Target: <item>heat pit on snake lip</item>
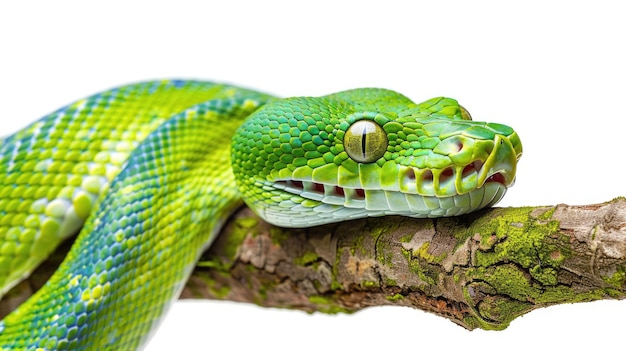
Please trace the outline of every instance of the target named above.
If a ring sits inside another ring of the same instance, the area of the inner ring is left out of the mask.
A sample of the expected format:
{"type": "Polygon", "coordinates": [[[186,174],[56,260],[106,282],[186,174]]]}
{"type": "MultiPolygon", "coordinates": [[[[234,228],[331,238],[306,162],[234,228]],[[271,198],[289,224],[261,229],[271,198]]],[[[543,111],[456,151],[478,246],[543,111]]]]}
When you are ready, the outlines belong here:
{"type": "Polygon", "coordinates": [[[365,190],[360,188],[352,189],[348,189],[334,185],[325,185],[321,183],[297,180],[279,180],[274,183],[275,188],[299,195],[305,193],[314,194],[321,199],[325,196],[333,196],[343,198],[348,196],[353,200],[365,200],[365,190]]]}
{"type": "MultiPolygon", "coordinates": [[[[440,171],[422,170],[409,167],[405,168],[405,188],[402,192],[409,194],[421,194],[427,196],[439,195],[450,196],[466,193],[482,186],[476,186],[477,178],[482,170],[485,163],[481,160],[475,160],[462,168],[452,166],[444,168],[440,171]],[[456,178],[459,177],[458,172],[461,172],[460,177],[462,181],[471,184],[465,189],[456,189],[456,178]],[[434,189],[437,183],[439,188],[434,189]]],[[[346,201],[356,201],[360,202],[365,200],[366,196],[365,190],[361,188],[346,188],[335,185],[303,180],[276,180],[273,188],[314,200],[337,204],[342,204],[346,201]]],[[[502,187],[506,185],[505,177],[500,171],[487,177],[484,183],[500,183],[502,187]]]]}
{"type": "MultiPolygon", "coordinates": [[[[464,168],[462,176],[463,179],[472,175],[475,173],[478,174],[481,170],[483,166],[484,162],[480,160],[478,160],[469,164],[464,168]]],[[[485,183],[496,182],[506,187],[506,181],[504,176],[500,171],[489,176],[485,181],[485,183]]]]}
{"type": "Polygon", "coordinates": [[[476,164],[480,161],[475,161],[465,166],[462,172],[462,178],[466,178],[471,176],[479,171],[481,166],[476,164]]]}
{"type": "Polygon", "coordinates": [[[506,188],[506,177],[503,171],[497,172],[488,176],[483,183],[478,184],[478,179],[482,173],[489,170],[484,169],[485,161],[478,159],[463,166],[450,166],[440,169],[422,169],[409,166],[405,168],[401,173],[403,180],[402,191],[408,194],[419,194],[427,196],[453,196],[459,194],[464,194],[479,188],[488,183],[498,183],[506,188]],[[456,188],[460,183],[460,188],[456,188]]]}
{"type": "Polygon", "coordinates": [[[488,177],[485,181],[485,183],[495,182],[499,183],[503,186],[506,186],[506,183],[504,175],[502,173],[498,172],[488,177]]]}
{"type": "Polygon", "coordinates": [[[454,172],[452,168],[450,167],[446,168],[440,173],[439,179],[439,183],[442,184],[452,180],[453,182],[454,176],[454,172]]]}
{"type": "Polygon", "coordinates": [[[427,183],[429,184],[433,182],[434,178],[432,171],[428,170],[425,170],[422,175],[422,182],[427,183]]]}

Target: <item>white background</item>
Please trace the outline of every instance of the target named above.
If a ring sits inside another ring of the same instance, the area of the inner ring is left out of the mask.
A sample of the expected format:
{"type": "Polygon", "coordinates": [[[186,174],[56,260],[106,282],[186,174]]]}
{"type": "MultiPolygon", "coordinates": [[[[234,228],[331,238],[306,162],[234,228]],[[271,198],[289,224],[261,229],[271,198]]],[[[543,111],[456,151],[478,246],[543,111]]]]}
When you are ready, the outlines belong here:
{"type": "MultiPolygon", "coordinates": [[[[324,94],[364,85],[395,89],[418,101],[441,95],[457,98],[479,120],[497,121],[515,127],[525,147],[516,183],[500,205],[511,206],[565,203],[578,204],[602,202],[626,193],[624,178],[624,136],[626,67],[624,10],[618,2],[540,1],[507,2],[463,1],[438,1],[436,5],[394,1],[318,1],[313,2],[231,1],[195,3],[187,1],[155,2],[3,2],[0,8],[0,135],[4,135],[80,97],[121,84],[148,79],[174,77],[217,80],[252,87],[283,96],[324,94]]],[[[407,308],[374,308],[347,317],[265,309],[240,304],[205,302],[178,302],[146,350],[263,349],[283,350],[400,349],[534,349],[569,349],[623,347],[623,325],[626,303],[613,301],[561,306],[535,311],[517,320],[504,332],[466,331],[442,318],[407,308]]]]}

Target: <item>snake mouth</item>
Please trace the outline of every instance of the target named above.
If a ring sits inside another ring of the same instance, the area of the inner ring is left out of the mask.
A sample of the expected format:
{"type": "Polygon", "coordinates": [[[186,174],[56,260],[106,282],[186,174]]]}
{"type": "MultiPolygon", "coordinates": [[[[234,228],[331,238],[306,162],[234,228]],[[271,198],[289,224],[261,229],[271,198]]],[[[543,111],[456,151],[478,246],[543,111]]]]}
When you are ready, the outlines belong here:
{"type": "Polygon", "coordinates": [[[340,176],[337,182],[322,182],[311,179],[278,179],[270,184],[273,188],[311,200],[352,208],[377,208],[376,202],[383,201],[390,203],[399,203],[395,200],[390,202],[388,198],[410,198],[416,196],[435,198],[450,198],[467,194],[488,186],[502,192],[512,185],[515,177],[517,155],[508,139],[495,139],[491,151],[483,158],[473,160],[466,164],[448,166],[444,168],[419,168],[414,166],[391,163],[380,168],[373,164],[359,166],[359,176],[343,182],[340,176]]]}
{"type": "Polygon", "coordinates": [[[316,182],[299,180],[279,180],[274,182],[274,188],[279,189],[294,194],[299,195],[305,198],[313,200],[322,201],[326,203],[331,203],[340,205],[349,204],[353,202],[365,201],[366,195],[365,189],[359,188],[348,188],[335,185],[324,184],[316,182]]]}
{"type": "Polygon", "coordinates": [[[512,185],[515,177],[517,160],[521,154],[521,147],[517,147],[506,138],[497,137],[474,158],[461,163],[454,163],[454,158],[450,156],[451,162],[447,166],[440,168],[421,168],[416,166],[417,161],[408,159],[404,165],[392,160],[380,165],[375,163],[359,164],[356,172],[331,163],[311,171],[293,171],[291,175],[283,174],[284,178],[266,180],[263,185],[268,190],[272,188],[280,192],[273,193],[272,200],[278,203],[278,208],[288,208],[303,215],[297,219],[286,219],[287,215],[282,212],[267,208],[264,213],[269,217],[289,221],[290,226],[302,226],[311,224],[313,211],[316,216],[333,220],[361,218],[369,216],[400,215],[421,218],[460,215],[496,204],[504,195],[508,187],[512,185]]]}
{"type": "Polygon", "coordinates": [[[308,226],[312,223],[327,223],[324,221],[332,221],[389,215],[400,215],[418,218],[443,217],[465,214],[484,207],[493,206],[505,195],[507,187],[501,184],[501,176],[496,174],[481,187],[464,194],[445,197],[431,196],[423,196],[415,193],[411,194],[393,190],[350,188],[308,181],[296,180],[278,180],[273,183],[273,187],[288,193],[298,195],[300,200],[294,197],[282,196],[278,207],[291,209],[290,213],[297,213],[298,215],[288,215],[283,211],[267,208],[263,212],[269,219],[281,219],[288,220],[291,226],[299,227],[308,226]]]}
{"type": "MultiPolygon", "coordinates": [[[[345,199],[359,201],[365,200],[366,196],[366,190],[361,188],[346,188],[335,185],[331,185],[308,181],[296,180],[280,180],[274,182],[274,188],[278,189],[313,200],[323,201],[324,199],[337,198],[342,204],[345,199]]],[[[485,180],[484,184],[491,183],[496,183],[502,186],[507,186],[505,176],[501,173],[496,173],[491,175],[485,180]]],[[[479,162],[464,167],[464,178],[471,178],[479,162]]],[[[439,183],[445,183],[447,178],[452,179],[453,175],[452,171],[443,171],[441,175],[439,183]]],[[[424,183],[433,183],[432,172],[424,177],[424,183]]],[[[416,191],[414,192],[405,192],[408,194],[419,194],[420,192],[416,191]]],[[[428,188],[428,184],[424,184],[421,189],[428,188]]],[[[408,176],[408,178],[414,180],[414,176],[408,176]]],[[[456,193],[449,196],[458,195],[456,193]]],[[[420,194],[421,195],[429,195],[427,194],[420,194]]]]}
{"type": "MultiPolygon", "coordinates": [[[[450,197],[465,194],[478,188],[477,181],[483,171],[484,161],[475,161],[462,168],[460,175],[461,182],[472,188],[466,191],[458,191],[455,185],[457,178],[453,169],[449,168],[442,170],[425,170],[421,172],[421,176],[417,180],[416,171],[412,168],[408,168],[405,178],[410,185],[403,189],[389,188],[384,186],[374,189],[355,188],[304,180],[278,180],[273,183],[274,188],[308,199],[330,204],[356,208],[364,208],[368,197],[375,197],[375,193],[388,193],[396,192],[407,196],[450,197]]],[[[486,186],[491,183],[505,189],[508,184],[505,174],[501,172],[495,172],[487,176],[480,186],[486,186]]]]}
{"type": "Polygon", "coordinates": [[[513,184],[518,154],[508,139],[496,137],[491,148],[484,158],[471,160],[468,164],[452,165],[442,168],[420,168],[409,165],[401,165],[389,162],[390,167],[364,164],[359,166],[359,176],[343,182],[340,176],[337,182],[322,182],[311,179],[277,179],[271,184],[273,188],[311,200],[348,207],[364,207],[364,203],[373,203],[377,198],[379,193],[384,193],[388,196],[416,196],[444,198],[467,194],[488,185],[493,188],[498,186],[504,190],[513,184]]]}

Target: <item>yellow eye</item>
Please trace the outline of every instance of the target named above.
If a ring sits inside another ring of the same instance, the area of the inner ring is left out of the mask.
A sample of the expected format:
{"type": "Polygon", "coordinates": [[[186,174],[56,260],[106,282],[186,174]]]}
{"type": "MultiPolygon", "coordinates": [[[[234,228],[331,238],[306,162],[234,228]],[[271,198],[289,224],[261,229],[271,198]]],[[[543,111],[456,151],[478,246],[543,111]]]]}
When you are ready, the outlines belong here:
{"type": "Polygon", "coordinates": [[[472,120],[472,118],[470,114],[467,109],[466,110],[463,106],[459,105],[460,110],[461,114],[461,118],[465,120],[472,120]]]}
{"type": "Polygon", "coordinates": [[[357,162],[364,163],[370,163],[374,162],[384,155],[387,149],[388,141],[385,131],[377,123],[367,120],[359,120],[350,126],[345,135],[343,140],[344,148],[350,158],[357,162]]]}

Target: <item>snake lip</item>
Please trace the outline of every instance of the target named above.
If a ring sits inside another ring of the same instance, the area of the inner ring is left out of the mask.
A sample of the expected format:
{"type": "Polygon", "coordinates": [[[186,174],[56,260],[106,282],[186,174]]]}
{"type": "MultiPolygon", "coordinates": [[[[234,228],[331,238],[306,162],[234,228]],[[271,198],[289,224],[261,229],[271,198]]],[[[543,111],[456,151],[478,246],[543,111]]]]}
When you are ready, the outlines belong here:
{"type": "Polygon", "coordinates": [[[274,187],[281,190],[315,200],[321,200],[328,197],[332,197],[344,199],[347,197],[352,200],[365,200],[365,190],[360,188],[346,188],[335,185],[322,184],[317,182],[298,180],[276,180],[274,183],[274,187]]]}

